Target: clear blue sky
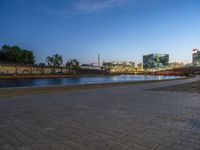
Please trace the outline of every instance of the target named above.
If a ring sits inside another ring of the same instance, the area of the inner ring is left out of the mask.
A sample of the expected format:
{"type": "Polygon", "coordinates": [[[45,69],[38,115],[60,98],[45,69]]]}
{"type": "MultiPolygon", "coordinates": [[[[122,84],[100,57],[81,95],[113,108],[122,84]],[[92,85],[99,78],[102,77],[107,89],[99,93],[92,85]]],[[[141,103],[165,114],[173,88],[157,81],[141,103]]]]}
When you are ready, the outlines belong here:
{"type": "Polygon", "coordinates": [[[24,48],[33,50],[36,56],[38,62],[44,62],[47,55],[58,53],[62,54],[65,61],[70,58],[77,58],[82,63],[97,62],[97,54],[101,54],[102,59],[106,61],[121,60],[127,60],[139,62],[142,61],[142,55],[150,53],[166,53],[170,54],[170,61],[184,61],[191,62],[191,52],[193,48],[200,48],[200,0],[0,0],[0,47],[4,44],[18,45],[24,48]]]}

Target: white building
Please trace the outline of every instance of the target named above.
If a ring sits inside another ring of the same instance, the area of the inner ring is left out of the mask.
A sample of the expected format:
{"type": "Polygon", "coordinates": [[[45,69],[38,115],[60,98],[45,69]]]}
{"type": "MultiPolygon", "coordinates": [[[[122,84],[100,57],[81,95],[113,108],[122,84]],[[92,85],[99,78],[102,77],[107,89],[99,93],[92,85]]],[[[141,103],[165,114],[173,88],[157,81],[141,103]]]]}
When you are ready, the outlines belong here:
{"type": "Polygon", "coordinates": [[[102,67],[93,63],[91,64],[85,64],[81,65],[81,69],[85,69],[96,70],[102,70],[102,67]]]}
{"type": "Polygon", "coordinates": [[[111,74],[112,73],[134,73],[135,71],[135,62],[129,61],[115,61],[111,62],[105,62],[103,63],[103,67],[105,70],[109,70],[111,74]]]}

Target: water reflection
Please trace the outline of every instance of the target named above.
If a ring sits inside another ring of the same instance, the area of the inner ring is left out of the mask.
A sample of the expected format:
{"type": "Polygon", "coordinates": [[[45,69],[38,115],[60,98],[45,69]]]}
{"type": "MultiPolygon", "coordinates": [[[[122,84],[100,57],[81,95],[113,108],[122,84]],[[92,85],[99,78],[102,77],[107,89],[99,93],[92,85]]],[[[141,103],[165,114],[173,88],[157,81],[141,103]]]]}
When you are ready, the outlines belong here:
{"type": "Polygon", "coordinates": [[[36,86],[40,86],[57,85],[76,85],[83,84],[100,83],[104,83],[121,82],[136,81],[155,80],[162,80],[169,79],[182,78],[178,76],[157,76],[139,75],[119,75],[117,76],[112,76],[94,77],[88,77],[70,78],[54,78],[36,79],[24,79],[6,80],[0,80],[0,86],[1,88],[6,87],[19,87],[36,86]]]}

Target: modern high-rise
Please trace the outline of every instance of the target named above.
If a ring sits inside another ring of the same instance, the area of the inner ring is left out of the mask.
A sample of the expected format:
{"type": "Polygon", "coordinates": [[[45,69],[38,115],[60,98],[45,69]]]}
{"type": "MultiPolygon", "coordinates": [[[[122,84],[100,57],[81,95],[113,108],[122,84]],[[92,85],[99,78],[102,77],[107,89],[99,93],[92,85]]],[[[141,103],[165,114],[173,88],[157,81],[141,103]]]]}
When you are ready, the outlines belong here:
{"type": "Polygon", "coordinates": [[[148,55],[144,55],[143,58],[143,68],[144,70],[153,69],[157,70],[158,69],[163,69],[168,67],[169,63],[169,55],[167,54],[150,54],[148,55]]]}
{"type": "Polygon", "coordinates": [[[192,50],[193,60],[193,66],[200,66],[200,51],[198,49],[194,49],[192,50]]]}

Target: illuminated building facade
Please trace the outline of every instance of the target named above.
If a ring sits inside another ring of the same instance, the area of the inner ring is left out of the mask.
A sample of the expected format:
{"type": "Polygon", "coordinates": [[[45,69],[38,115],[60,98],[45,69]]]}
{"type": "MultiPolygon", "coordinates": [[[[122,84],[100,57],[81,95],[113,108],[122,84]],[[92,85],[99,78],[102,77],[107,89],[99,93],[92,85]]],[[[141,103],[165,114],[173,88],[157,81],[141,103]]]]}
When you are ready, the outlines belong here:
{"type": "Polygon", "coordinates": [[[140,62],[137,66],[137,71],[143,71],[143,64],[141,63],[140,62]]]}
{"type": "Polygon", "coordinates": [[[143,58],[143,69],[146,70],[152,70],[152,69],[154,70],[167,68],[169,64],[169,55],[167,54],[151,54],[147,55],[144,55],[143,58]]]}
{"type": "Polygon", "coordinates": [[[112,73],[131,73],[135,72],[135,62],[127,61],[115,61],[111,62],[105,62],[103,63],[103,67],[105,70],[109,70],[111,74],[112,73]]]}
{"type": "Polygon", "coordinates": [[[184,67],[184,63],[182,62],[172,62],[170,63],[169,64],[169,68],[172,69],[176,68],[180,68],[184,67]]]}
{"type": "Polygon", "coordinates": [[[192,53],[193,57],[193,66],[200,66],[200,51],[197,49],[193,49],[192,53]]]}

